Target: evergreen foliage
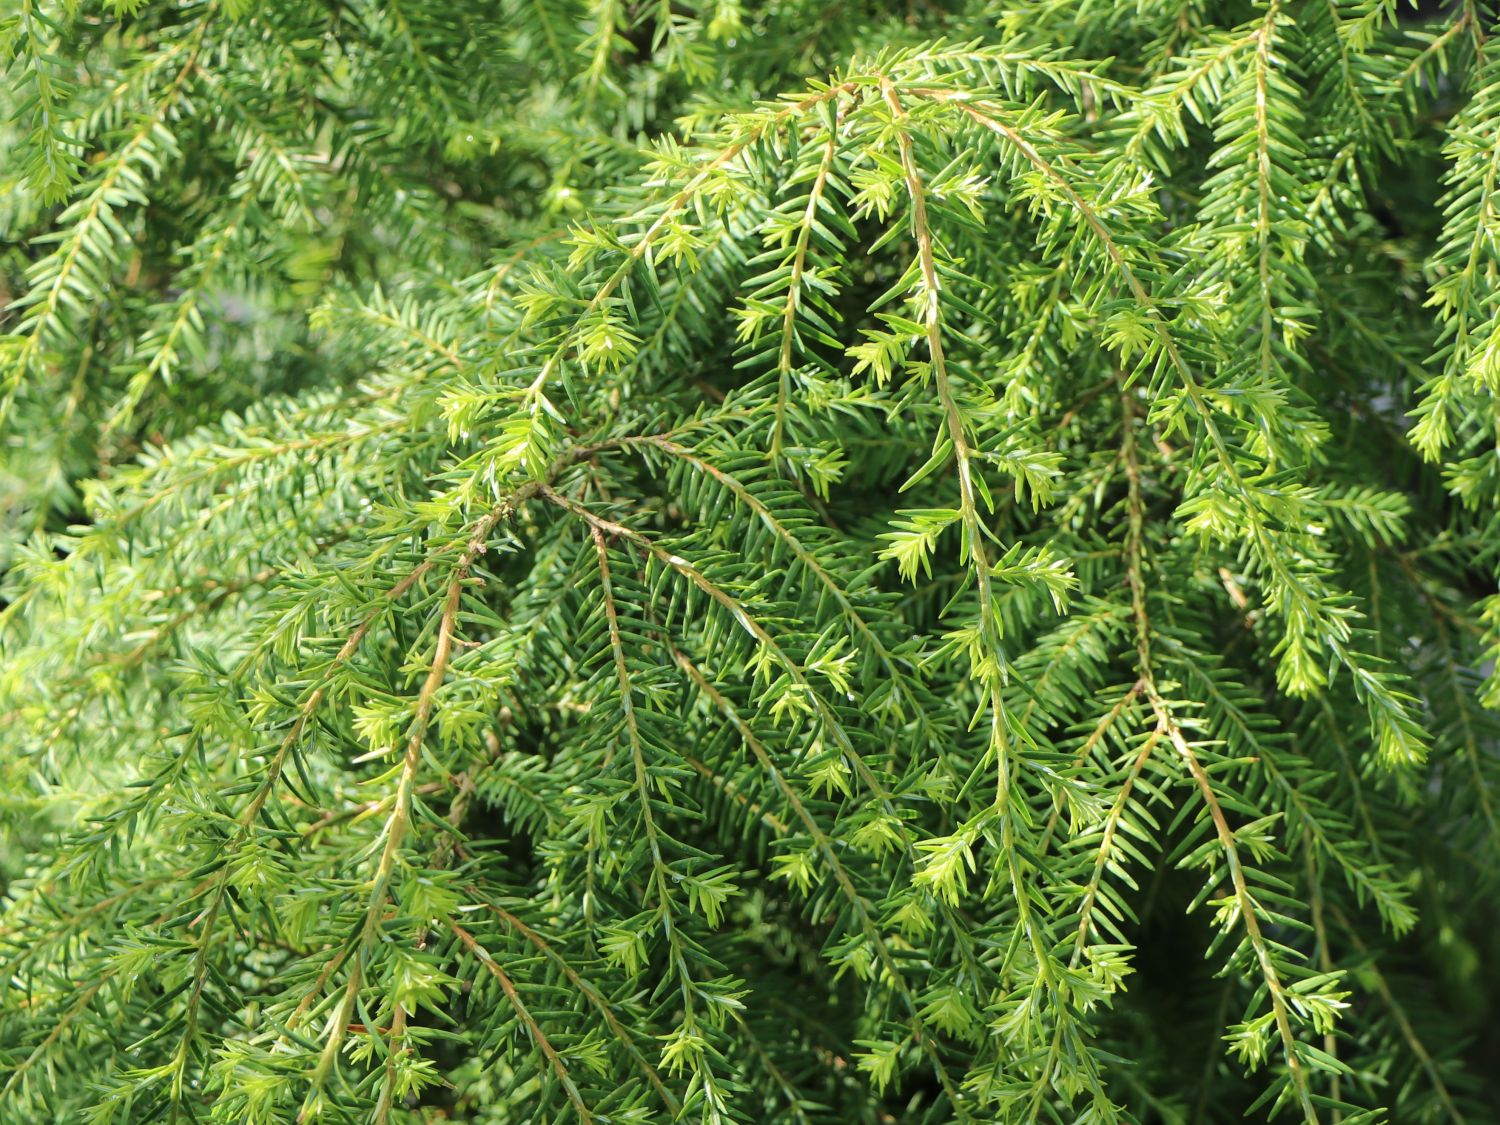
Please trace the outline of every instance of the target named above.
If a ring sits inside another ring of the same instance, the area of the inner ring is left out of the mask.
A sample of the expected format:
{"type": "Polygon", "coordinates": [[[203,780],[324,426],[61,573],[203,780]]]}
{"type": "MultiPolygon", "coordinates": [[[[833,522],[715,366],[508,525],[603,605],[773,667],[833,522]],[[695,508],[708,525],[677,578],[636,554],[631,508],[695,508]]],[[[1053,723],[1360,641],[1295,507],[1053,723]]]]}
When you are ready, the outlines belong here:
{"type": "Polygon", "coordinates": [[[1500,595],[1500,12],[1476,0],[1413,8],[1392,0],[1035,0],[1009,8],[976,0],[2,0],[0,227],[0,1122],[468,1122],[1494,1122],[1500,965],[1500,595]]]}

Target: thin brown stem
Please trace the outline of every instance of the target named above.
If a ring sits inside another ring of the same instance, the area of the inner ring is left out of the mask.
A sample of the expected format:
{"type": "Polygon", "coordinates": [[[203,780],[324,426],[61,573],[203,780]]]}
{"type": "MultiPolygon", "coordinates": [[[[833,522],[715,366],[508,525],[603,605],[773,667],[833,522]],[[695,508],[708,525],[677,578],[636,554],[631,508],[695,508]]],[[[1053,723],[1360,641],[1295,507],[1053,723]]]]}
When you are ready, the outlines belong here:
{"type": "Polygon", "coordinates": [[[473,953],[498,982],[518,1017],[549,1064],[583,1125],[592,1125],[593,1116],[578,1090],[562,1059],[521,999],[513,982],[501,967],[467,930],[454,922],[449,926],[468,950],[473,953]]]}

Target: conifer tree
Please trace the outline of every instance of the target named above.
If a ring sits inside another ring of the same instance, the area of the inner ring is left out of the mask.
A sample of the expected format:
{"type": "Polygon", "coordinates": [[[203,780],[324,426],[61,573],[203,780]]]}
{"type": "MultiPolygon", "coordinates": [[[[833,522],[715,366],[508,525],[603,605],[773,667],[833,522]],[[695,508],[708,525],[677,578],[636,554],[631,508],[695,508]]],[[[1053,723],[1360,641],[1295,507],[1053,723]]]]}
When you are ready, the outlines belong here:
{"type": "Polygon", "coordinates": [[[8,1123],[930,1123],[1484,1122],[1497,1120],[1500,861],[1500,53],[1495,5],[1384,0],[913,0],[0,0],[0,303],[0,1121],[8,1123]]]}

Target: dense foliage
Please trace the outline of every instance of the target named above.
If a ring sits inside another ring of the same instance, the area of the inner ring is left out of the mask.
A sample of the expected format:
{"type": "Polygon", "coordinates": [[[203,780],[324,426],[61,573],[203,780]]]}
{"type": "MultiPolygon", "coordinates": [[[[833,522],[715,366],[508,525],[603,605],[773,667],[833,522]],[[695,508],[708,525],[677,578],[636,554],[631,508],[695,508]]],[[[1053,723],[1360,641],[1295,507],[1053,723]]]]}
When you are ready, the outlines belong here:
{"type": "Polygon", "coordinates": [[[978,0],[2,0],[0,270],[0,1122],[168,1122],[1421,1122],[1496,1121],[1500,950],[1500,597],[1500,46],[1488,4],[1409,7],[1391,0],[1039,0],[1010,9],[978,0]]]}

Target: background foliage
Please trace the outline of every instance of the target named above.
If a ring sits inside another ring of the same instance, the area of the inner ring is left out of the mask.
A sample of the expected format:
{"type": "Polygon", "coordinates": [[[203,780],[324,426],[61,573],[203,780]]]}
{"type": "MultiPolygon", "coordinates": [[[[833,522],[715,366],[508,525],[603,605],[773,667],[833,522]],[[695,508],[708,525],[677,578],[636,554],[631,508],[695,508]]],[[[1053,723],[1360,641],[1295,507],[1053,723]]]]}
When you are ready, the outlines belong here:
{"type": "Polygon", "coordinates": [[[1500,599],[1495,597],[1500,421],[1500,54],[1488,5],[1329,0],[1083,2],[623,0],[3,0],[0,543],[0,1119],[9,1122],[1149,1122],[1496,1121],[1500,599]]]}

